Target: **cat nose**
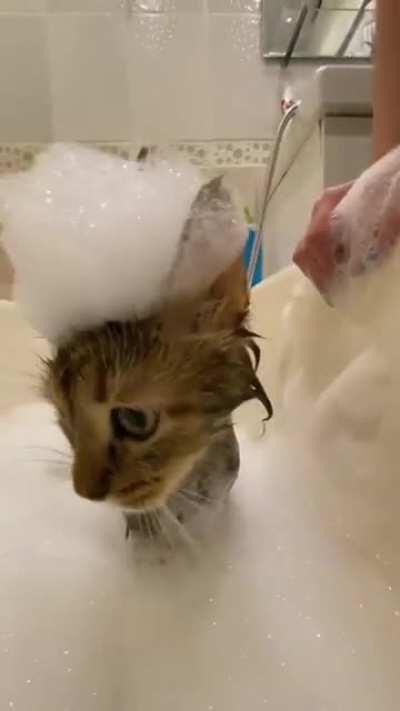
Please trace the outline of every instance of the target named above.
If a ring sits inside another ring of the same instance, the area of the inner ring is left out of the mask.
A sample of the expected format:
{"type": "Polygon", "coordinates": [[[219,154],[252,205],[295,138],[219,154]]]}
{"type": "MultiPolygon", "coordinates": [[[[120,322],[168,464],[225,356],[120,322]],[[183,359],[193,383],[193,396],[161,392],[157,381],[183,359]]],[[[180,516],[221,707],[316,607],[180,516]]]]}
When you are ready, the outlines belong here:
{"type": "Polygon", "coordinates": [[[109,493],[111,486],[112,471],[106,467],[94,478],[83,480],[79,479],[79,477],[74,477],[74,488],[76,493],[80,496],[87,499],[95,501],[101,501],[105,499],[109,493]]]}

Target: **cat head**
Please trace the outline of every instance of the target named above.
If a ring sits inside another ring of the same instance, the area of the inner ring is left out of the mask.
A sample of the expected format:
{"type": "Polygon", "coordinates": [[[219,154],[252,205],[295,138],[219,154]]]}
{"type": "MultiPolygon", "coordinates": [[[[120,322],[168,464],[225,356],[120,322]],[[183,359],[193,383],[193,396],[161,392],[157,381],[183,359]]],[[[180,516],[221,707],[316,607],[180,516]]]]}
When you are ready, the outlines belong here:
{"type": "MultiPolygon", "coordinates": [[[[171,297],[150,317],[106,324],[98,328],[75,334],[58,347],[54,357],[46,363],[45,388],[47,396],[55,405],[60,425],[71,445],[74,457],[72,471],[74,488],[79,495],[94,500],[108,499],[126,508],[141,510],[160,507],[177,490],[218,432],[229,426],[231,412],[243,402],[256,397],[262,400],[270,416],[271,406],[256,377],[257,348],[246,326],[248,307],[248,290],[241,257],[237,259],[204,290],[190,295],[178,273],[184,273],[190,243],[204,228],[204,203],[214,200],[216,192],[223,190],[221,184],[214,181],[200,190],[182,235],[180,252],[171,275],[171,297]],[[174,283],[183,284],[183,288],[172,289],[174,283]]],[[[219,196],[226,201],[226,193],[219,196]]]]}

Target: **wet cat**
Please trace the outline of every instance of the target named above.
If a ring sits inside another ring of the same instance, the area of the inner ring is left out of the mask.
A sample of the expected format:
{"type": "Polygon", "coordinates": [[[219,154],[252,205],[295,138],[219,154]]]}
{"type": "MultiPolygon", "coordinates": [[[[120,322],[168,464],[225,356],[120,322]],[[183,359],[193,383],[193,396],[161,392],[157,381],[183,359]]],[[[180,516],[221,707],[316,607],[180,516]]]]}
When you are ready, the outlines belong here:
{"type": "MultiPolygon", "coordinates": [[[[79,495],[94,500],[111,500],[127,512],[128,530],[141,528],[140,518],[146,511],[159,509],[168,501],[177,517],[181,516],[178,492],[183,491],[204,502],[224,495],[235,481],[239,467],[239,452],[231,417],[233,410],[248,399],[257,398],[263,402],[269,417],[272,413],[271,405],[256,376],[258,349],[247,326],[249,298],[245,273],[240,257],[204,291],[195,297],[176,295],[147,319],[107,323],[100,327],[73,335],[56,350],[54,357],[46,362],[44,381],[46,395],[56,408],[60,425],[71,445],[73,452],[72,478],[75,490],[79,495]]],[[[209,214],[231,199],[218,178],[202,187],[193,205],[181,237],[181,246],[174,271],[179,270],[185,247],[204,226],[205,211],[209,214]]]]}

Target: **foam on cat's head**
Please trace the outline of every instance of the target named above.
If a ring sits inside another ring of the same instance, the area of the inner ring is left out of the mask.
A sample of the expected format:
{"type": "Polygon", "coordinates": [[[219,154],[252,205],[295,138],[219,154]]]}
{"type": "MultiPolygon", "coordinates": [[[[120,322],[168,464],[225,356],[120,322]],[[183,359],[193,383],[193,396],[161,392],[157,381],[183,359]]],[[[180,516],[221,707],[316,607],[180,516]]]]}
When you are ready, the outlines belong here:
{"type": "Polygon", "coordinates": [[[231,263],[243,247],[246,233],[242,218],[231,202],[217,211],[211,211],[207,221],[207,205],[203,217],[204,231],[192,241],[193,251],[184,250],[185,270],[177,268],[181,240],[191,208],[203,181],[197,169],[190,164],[161,160],[145,163],[130,161],[80,146],[58,144],[38,158],[32,170],[27,173],[2,178],[0,182],[0,215],[3,228],[2,239],[16,272],[16,296],[33,325],[52,342],[58,342],[74,331],[95,327],[106,321],[148,316],[157,308],[169,292],[203,288],[231,263]],[[171,273],[177,277],[171,282],[171,273]]]}

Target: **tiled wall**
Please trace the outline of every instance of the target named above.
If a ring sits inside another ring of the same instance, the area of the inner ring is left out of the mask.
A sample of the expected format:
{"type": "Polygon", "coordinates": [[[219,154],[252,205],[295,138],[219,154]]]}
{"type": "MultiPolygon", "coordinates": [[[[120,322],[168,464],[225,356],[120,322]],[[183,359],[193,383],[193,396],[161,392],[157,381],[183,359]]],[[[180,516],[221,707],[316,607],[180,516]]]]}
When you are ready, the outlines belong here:
{"type": "Polygon", "coordinates": [[[260,57],[259,42],[260,0],[0,0],[0,142],[45,142],[53,140],[127,141],[156,143],[163,140],[264,139],[272,136],[279,113],[279,68],[264,63],[260,57]]]}

